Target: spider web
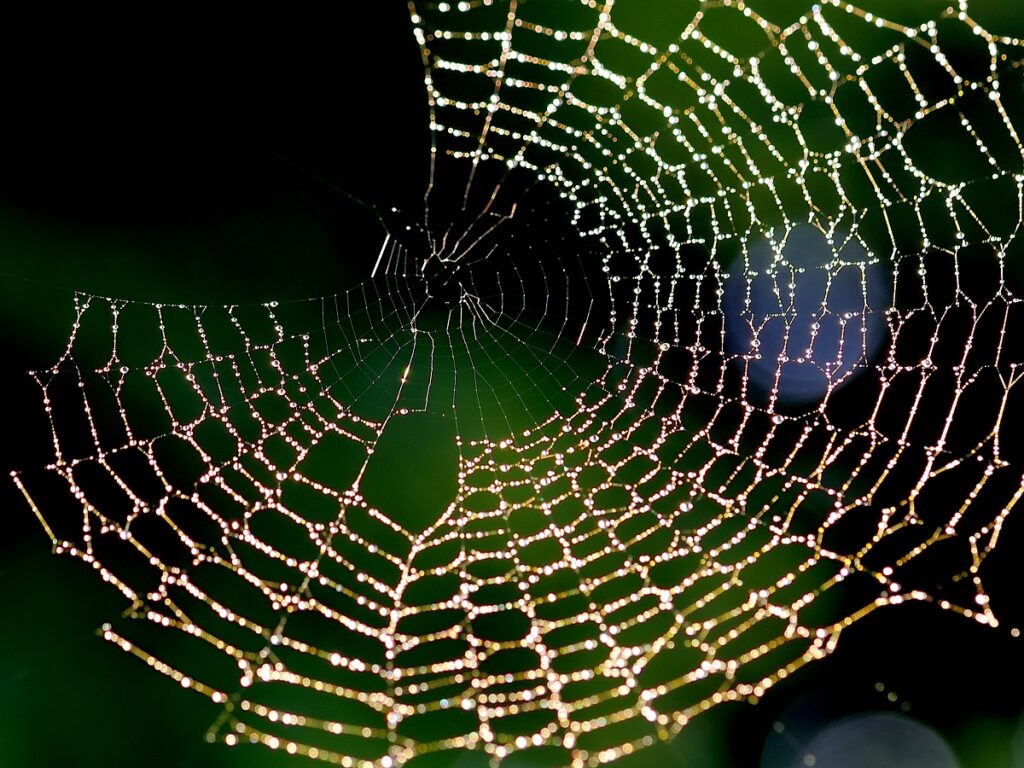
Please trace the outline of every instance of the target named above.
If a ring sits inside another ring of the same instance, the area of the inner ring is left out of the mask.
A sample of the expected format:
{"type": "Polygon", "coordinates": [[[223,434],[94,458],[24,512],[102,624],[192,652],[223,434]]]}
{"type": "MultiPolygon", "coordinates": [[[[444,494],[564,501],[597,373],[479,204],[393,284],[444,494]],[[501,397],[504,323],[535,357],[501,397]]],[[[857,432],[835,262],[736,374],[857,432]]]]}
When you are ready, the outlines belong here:
{"type": "Polygon", "coordinates": [[[585,0],[473,0],[409,6],[430,102],[431,181],[422,218],[392,211],[369,279],[347,292],[306,301],[218,307],[158,304],[80,294],[68,347],[51,368],[33,372],[53,434],[53,461],[43,470],[13,476],[59,552],[82,560],[129,601],[123,620],[102,627],[105,639],[224,708],[209,738],[253,743],[343,765],[392,766],[440,752],[480,751],[496,764],[515,752],[577,767],[612,761],[672,736],[697,714],[726,701],[754,700],[800,667],[831,652],[844,628],[881,607],[923,600],[995,627],[979,570],[1022,491],[1020,458],[1000,433],[1018,407],[1020,306],[1010,283],[1022,217],[1021,41],[986,29],[967,6],[920,4],[880,14],[839,1],[798,9],[728,0],[671,4],[585,0]]]}

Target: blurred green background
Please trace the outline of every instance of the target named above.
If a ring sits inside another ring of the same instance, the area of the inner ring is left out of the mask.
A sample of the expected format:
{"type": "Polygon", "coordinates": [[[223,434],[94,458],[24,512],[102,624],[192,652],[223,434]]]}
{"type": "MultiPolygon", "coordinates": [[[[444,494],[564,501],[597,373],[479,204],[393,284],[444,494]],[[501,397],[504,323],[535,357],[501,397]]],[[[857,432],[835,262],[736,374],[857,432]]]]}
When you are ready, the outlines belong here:
{"type": "MultiPolygon", "coordinates": [[[[4,79],[0,142],[0,329],[5,438],[0,448],[3,468],[37,466],[48,448],[36,389],[23,372],[59,354],[71,324],[71,290],[138,299],[211,303],[297,298],[330,292],[363,276],[380,240],[380,225],[346,193],[384,204],[407,205],[422,192],[427,142],[419,56],[410,36],[405,4],[388,1],[353,9],[347,3],[299,2],[271,10],[208,4],[161,6],[125,3],[51,10],[32,3],[0,11],[0,75],[4,79]]],[[[124,610],[120,600],[79,563],[51,556],[45,535],[11,485],[3,484],[0,506],[0,766],[298,766],[302,761],[261,749],[206,745],[201,737],[220,710],[102,642],[94,630],[124,610]]],[[[847,714],[875,710],[903,712],[934,728],[951,744],[964,768],[1024,768],[1021,726],[1022,642],[1009,629],[1022,624],[1019,553],[1024,527],[1018,515],[1010,520],[1000,547],[985,565],[994,608],[1005,624],[995,631],[925,606],[882,610],[847,631],[835,655],[807,667],[771,691],[758,706],[725,705],[695,720],[676,741],[640,758],[695,768],[758,765],[779,721],[798,733],[847,714]]],[[[995,22],[1013,24],[1017,7],[989,0],[982,6],[995,22]]]]}

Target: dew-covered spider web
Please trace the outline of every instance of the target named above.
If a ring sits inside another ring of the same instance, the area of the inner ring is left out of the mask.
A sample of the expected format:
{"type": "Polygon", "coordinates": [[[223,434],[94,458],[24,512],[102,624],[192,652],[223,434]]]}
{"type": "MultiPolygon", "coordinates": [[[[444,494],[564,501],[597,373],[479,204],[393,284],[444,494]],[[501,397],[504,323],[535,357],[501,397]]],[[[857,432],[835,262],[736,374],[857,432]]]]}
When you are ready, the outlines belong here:
{"type": "Polygon", "coordinates": [[[476,754],[493,765],[526,750],[553,765],[607,763],[668,738],[715,704],[756,699],[803,665],[832,652],[844,628],[882,607],[921,600],[995,626],[980,571],[1022,489],[1022,453],[1001,430],[1020,413],[1021,309],[1014,282],[1019,279],[1024,178],[1022,41],[967,3],[824,3],[632,0],[473,0],[409,5],[424,64],[433,152],[423,211],[384,211],[379,249],[359,285],[313,300],[225,306],[161,304],[78,294],[69,343],[53,367],[33,372],[52,431],[53,458],[46,468],[13,476],[59,552],[81,560],[127,599],[126,614],[101,630],[112,644],[223,707],[209,738],[264,746],[347,766],[388,766],[476,754]]]}

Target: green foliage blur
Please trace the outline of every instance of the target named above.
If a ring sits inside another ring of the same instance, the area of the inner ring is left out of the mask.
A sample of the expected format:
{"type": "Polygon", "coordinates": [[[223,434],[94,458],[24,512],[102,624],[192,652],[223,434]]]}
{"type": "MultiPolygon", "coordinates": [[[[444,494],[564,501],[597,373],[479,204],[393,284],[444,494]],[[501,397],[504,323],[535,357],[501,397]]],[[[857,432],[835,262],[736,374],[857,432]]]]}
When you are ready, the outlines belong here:
{"type": "MultiPolygon", "coordinates": [[[[320,295],[357,282],[376,252],[380,226],[349,193],[379,202],[421,195],[425,144],[419,56],[409,37],[404,3],[380,0],[379,7],[356,13],[347,3],[303,2],[275,11],[217,7],[142,10],[130,3],[50,14],[33,7],[0,14],[0,72],[13,83],[0,125],[0,360],[3,468],[45,464],[48,438],[36,388],[24,373],[59,356],[71,325],[73,291],[166,302],[212,303],[256,302],[320,295]]],[[[212,746],[202,738],[220,709],[149,670],[99,638],[96,629],[125,610],[121,600],[80,563],[50,555],[48,539],[9,482],[0,493],[0,768],[90,767],[249,768],[305,765],[304,761],[261,748],[212,746]]],[[[1024,653],[1008,629],[1024,622],[1019,593],[1022,520],[1009,523],[1004,542],[986,565],[995,609],[1006,623],[994,631],[924,606],[880,611],[846,633],[836,653],[778,685],[756,706],[726,705],[696,719],[675,742],[622,761],[622,765],[757,766],[774,724],[804,700],[833,715],[873,710],[904,712],[935,728],[953,746],[964,768],[1024,768],[1024,754],[1013,754],[1020,722],[1024,653]]],[[[971,3],[983,24],[1024,31],[1024,10],[1006,0],[971,3]]],[[[631,19],[638,35],[662,32],[660,4],[648,0],[631,19]]],[[[790,13],[795,2],[751,1],[768,15],[790,13]]],[[[1010,281],[1024,281],[1024,259],[1010,263],[1010,281]]],[[[932,136],[937,163],[957,161],[943,156],[942,136],[932,136]]],[[[406,460],[397,451],[390,468],[397,474],[406,460]]],[[[913,14],[916,3],[900,3],[900,13],[913,14]]],[[[892,6],[872,0],[880,13],[892,6]]]]}

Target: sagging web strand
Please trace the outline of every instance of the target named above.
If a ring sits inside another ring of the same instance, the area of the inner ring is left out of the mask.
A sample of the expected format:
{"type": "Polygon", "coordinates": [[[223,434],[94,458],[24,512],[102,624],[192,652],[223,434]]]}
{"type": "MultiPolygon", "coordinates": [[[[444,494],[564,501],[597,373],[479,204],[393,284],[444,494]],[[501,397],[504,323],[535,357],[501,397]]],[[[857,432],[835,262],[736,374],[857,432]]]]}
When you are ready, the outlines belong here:
{"type": "MultiPolygon", "coordinates": [[[[999,439],[1021,372],[1008,330],[1020,325],[1020,308],[1007,276],[1021,223],[1022,145],[1012,117],[1021,41],[990,33],[973,19],[966,4],[902,23],[835,1],[781,23],[741,2],[702,2],[665,42],[647,42],[626,30],[630,3],[473,1],[410,7],[426,70],[435,159],[529,170],[569,201],[576,226],[599,248],[611,309],[593,376],[565,364],[563,351],[582,338],[561,308],[530,319],[523,295],[455,297],[444,322],[420,328],[419,267],[387,236],[375,279],[340,296],[276,305],[209,307],[150,304],[80,295],[68,348],[52,368],[34,373],[53,432],[54,457],[44,473],[13,476],[60,552],[81,559],[128,598],[126,621],[104,626],[104,638],[223,707],[210,735],[347,765],[390,766],[439,750],[481,749],[496,763],[514,752],[555,744],[576,767],[608,762],[670,737],[700,712],[727,701],[755,700],[799,667],[832,651],[843,629],[882,606],[924,600],[995,626],[978,570],[1021,492],[1021,466],[999,439]],[[454,496],[436,519],[417,527],[372,503],[362,484],[387,429],[413,413],[451,412],[458,451],[454,496]],[[797,284],[804,273],[831,284],[856,274],[857,307],[838,313],[822,293],[805,340],[797,284]],[[808,403],[787,403],[786,370],[792,364],[815,370],[823,393],[808,403]],[[949,167],[938,164],[920,138],[938,131],[955,147],[949,167]],[[786,246],[812,232],[827,254],[810,265],[786,246]],[[188,638],[199,651],[177,657],[149,628],[188,638]],[[519,424],[532,388],[548,414],[519,424]],[[884,328],[885,344],[871,348],[870,322],[884,328]],[[757,285],[771,279],[767,311],[757,285]]],[[[572,255],[537,253],[542,280],[519,284],[523,292],[566,282],[572,255]]]]}

